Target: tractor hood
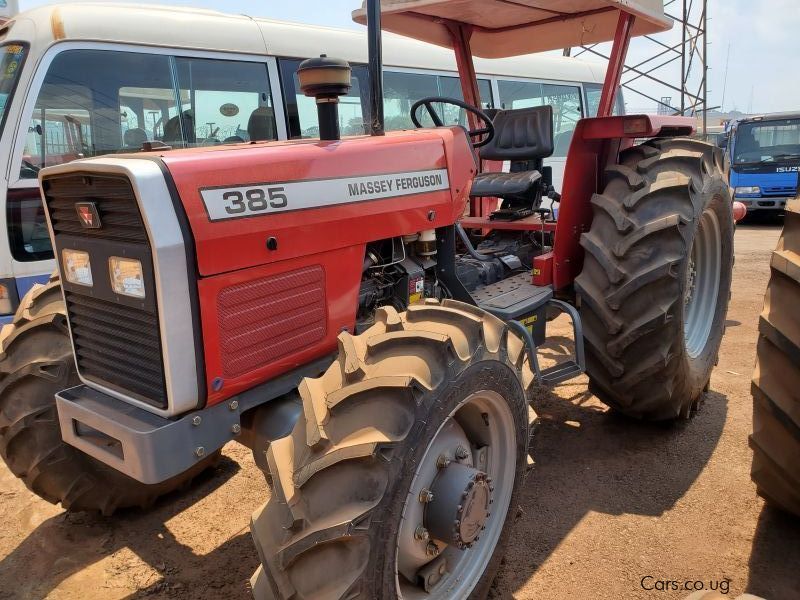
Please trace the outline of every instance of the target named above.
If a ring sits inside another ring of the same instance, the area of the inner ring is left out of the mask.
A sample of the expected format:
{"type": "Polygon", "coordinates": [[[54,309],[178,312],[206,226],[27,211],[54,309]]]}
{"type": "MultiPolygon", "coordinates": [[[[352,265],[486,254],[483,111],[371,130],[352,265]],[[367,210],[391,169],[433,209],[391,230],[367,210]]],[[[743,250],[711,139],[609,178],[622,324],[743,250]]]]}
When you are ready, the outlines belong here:
{"type": "MultiPolygon", "coordinates": [[[[668,30],[672,27],[672,20],[664,14],[663,0],[515,0],[511,2],[504,0],[382,0],[382,28],[392,32],[448,48],[453,45],[449,27],[453,25],[468,25],[471,29],[470,43],[474,56],[486,58],[502,58],[614,40],[620,10],[636,16],[632,35],[637,36],[668,30]]],[[[366,23],[366,5],[353,12],[353,19],[362,24],[366,23]]]]}

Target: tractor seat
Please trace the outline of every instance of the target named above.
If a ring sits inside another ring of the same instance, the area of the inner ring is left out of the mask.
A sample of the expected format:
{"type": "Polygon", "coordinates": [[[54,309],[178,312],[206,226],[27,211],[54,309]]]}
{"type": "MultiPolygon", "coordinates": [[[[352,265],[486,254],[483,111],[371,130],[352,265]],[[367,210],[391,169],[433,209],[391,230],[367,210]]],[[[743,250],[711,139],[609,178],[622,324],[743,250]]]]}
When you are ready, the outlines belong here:
{"type": "MultiPolygon", "coordinates": [[[[550,156],[554,151],[552,119],[552,106],[547,105],[535,107],[509,110],[499,110],[494,118],[495,136],[489,143],[480,148],[480,158],[485,160],[508,161],[515,163],[533,162],[540,168],[544,158],[550,156]]],[[[478,174],[473,183],[471,197],[498,197],[502,198],[525,197],[532,195],[539,185],[542,176],[538,168],[507,173],[495,172],[478,174]]]]}
{"type": "Polygon", "coordinates": [[[470,194],[474,197],[515,197],[526,196],[531,193],[534,188],[542,177],[538,170],[511,173],[493,172],[480,173],[476,176],[470,194]]]}

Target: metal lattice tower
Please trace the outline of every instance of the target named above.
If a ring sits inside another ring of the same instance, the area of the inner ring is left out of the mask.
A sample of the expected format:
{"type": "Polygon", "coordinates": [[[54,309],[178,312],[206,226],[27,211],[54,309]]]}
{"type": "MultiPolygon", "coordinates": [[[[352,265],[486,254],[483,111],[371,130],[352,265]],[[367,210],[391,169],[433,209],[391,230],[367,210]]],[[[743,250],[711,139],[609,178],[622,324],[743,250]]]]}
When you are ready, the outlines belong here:
{"type": "MultiPolygon", "coordinates": [[[[655,35],[648,35],[633,39],[621,83],[626,92],[626,103],[631,105],[635,98],[652,101],[655,106],[647,107],[644,111],[697,117],[702,119],[702,133],[705,134],[707,127],[707,76],[708,72],[707,53],[707,0],[665,0],[665,13],[675,21],[676,26],[670,31],[655,35]]],[[[576,57],[588,53],[609,60],[609,55],[602,44],[583,45],[576,53],[564,51],[576,57]]]]}

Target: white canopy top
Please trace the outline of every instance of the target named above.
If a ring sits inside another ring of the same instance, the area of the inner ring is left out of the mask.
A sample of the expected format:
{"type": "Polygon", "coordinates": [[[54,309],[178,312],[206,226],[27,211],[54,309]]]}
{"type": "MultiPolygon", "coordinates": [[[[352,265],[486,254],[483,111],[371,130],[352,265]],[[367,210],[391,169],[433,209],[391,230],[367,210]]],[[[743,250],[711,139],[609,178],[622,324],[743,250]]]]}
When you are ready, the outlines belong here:
{"type": "MultiPolygon", "coordinates": [[[[636,15],[632,35],[643,35],[667,30],[672,27],[672,20],[664,15],[663,0],[382,0],[382,27],[389,31],[442,46],[452,47],[452,40],[447,26],[448,22],[472,26],[471,46],[474,56],[489,58],[501,58],[613,40],[620,10],[636,15]]],[[[353,11],[353,20],[366,24],[366,6],[353,11]]]]}

